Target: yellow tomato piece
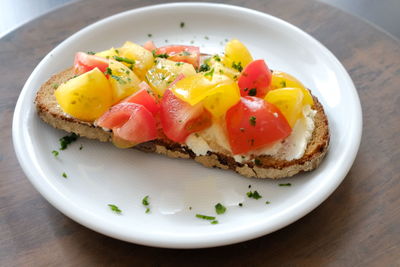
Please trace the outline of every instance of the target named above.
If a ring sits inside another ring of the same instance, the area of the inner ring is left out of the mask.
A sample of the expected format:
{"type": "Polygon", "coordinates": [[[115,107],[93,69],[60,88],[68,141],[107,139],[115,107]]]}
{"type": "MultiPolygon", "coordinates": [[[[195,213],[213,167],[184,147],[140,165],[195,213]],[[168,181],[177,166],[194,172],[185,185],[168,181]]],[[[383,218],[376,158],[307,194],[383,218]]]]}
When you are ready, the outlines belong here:
{"type": "Polygon", "coordinates": [[[98,56],[109,59],[113,59],[114,56],[118,56],[119,52],[117,48],[116,50],[113,46],[112,48],[107,50],[96,53],[95,55],[98,56]]]}
{"type": "Polygon", "coordinates": [[[179,74],[183,74],[185,78],[192,76],[196,74],[196,72],[192,64],[185,63],[181,62],[177,62],[166,59],[161,58],[157,60],[157,62],[146,74],[146,78],[151,87],[154,88],[158,95],[161,96],[163,95],[167,87],[176,79],[179,74]]]}
{"type": "Polygon", "coordinates": [[[239,65],[244,69],[249,63],[253,61],[253,59],[249,51],[243,43],[236,39],[234,39],[230,41],[225,45],[225,55],[222,60],[222,62],[225,66],[236,69],[240,68],[239,65]]]}
{"type": "Polygon", "coordinates": [[[109,69],[111,70],[111,74],[109,78],[110,83],[112,88],[113,96],[113,104],[132,94],[140,89],[139,85],[140,81],[133,71],[123,64],[114,60],[110,60],[109,65],[109,69]]]}
{"type": "MultiPolygon", "coordinates": [[[[121,57],[124,57],[135,61],[134,65],[133,70],[138,77],[142,80],[143,80],[148,69],[150,69],[154,64],[154,60],[153,55],[151,52],[139,45],[128,41],[118,50],[121,57]]],[[[124,63],[128,66],[130,66],[130,64],[126,63],[124,63]]]]}
{"type": "Polygon", "coordinates": [[[78,119],[91,122],[98,118],[112,106],[112,90],[109,82],[105,75],[97,68],[94,69],[68,81],[60,85],[55,92],[55,96],[58,103],[64,112],[78,119]]]}
{"type": "Polygon", "coordinates": [[[209,65],[210,69],[214,69],[214,73],[216,74],[225,75],[234,80],[238,80],[237,79],[241,73],[236,70],[225,66],[221,63],[220,58],[215,56],[207,60],[206,64],[209,65]],[[219,59],[219,60],[215,60],[218,59],[219,59]]]}
{"type": "Polygon", "coordinates": [[[182,100],[190,104],[190,105],[194,105],[200,102],[208,96],[215,94],[219,90],[217,85],[226,84],[233,81],[224,75],[220,75],[212,74],[212,71],[207,73],[210,75],[202,73],[197,73],[197,74],[183,79],[174,84],[171,89],[176,96],[182,100]]]}
{"type": "Polygon", "coordinates": [[[296,122],[302,115],[303,102],[304,94],[300,88],[282,88],[278,89],[269,91],[265,98],[266,101],[275,105],[283,114],[287,120],[290,126],[293,127],[296,122]]]}
{"type": "Polygon", "coordinates": [[[203,102],[204,106],[214,117],[219,118],[225,114],[228,109],[237,103],[240,99],[240,91],[238,86],[236,82],[233,82],[228,84],[223,84],[217,87],[217,91],[216,93],[205,98],[203,102]]]}
{"type": "Polygon", "coordinates": [[[304,85],[297,79],[293,76],[287,73],[280,71],[275,71],[275,69],[272,73],[272,77],[271,84],[270,86],[272,90],[282,88],[288,87],[293,88],[300,88],[302,91],[304,95],[303,101],[303,105],[308,105],[313,106],[314,102],[312,97],[308,89],[306,89],[304,85]]]}

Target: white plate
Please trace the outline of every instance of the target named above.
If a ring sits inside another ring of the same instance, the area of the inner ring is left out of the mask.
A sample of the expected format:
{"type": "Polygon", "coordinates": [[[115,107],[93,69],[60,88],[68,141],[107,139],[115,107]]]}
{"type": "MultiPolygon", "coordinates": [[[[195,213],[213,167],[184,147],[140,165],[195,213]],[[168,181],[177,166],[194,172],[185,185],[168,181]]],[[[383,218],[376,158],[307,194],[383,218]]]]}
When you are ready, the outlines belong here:
{"type": "Polygon", "coordinates": [[[331,194],[342,181],[352,164],[359,146],[362,122],[359,98],[350,77],[336,58],[320,43],[296,27],[272,16],[248,9],[227,5],[203,3],[181,3],[152,6],[129,11],[107,18],[85,28],[64,41],[46,56],[31,74],[22,91],[15,110],[13,125],[13,141],[19,161],[28,178],[40,193],[53,205],[70,218],[100,233],[126,241],[153,246],[177,248],[198,248],[230,244],[255,238],[275,231],[297,220],[315,208],[331,194]],[[222,52],[225,39],[238,38],[247,45],[254,57],[266,59],[271,68],[287,71],[300,79],[321,100],[329,119],[331,135],[331,146],[326,158],[318,169],[310,173],[298,175],[294,178],[276,181],[247,179],[229,171],[205,168],[189,160],[171,159],[153,154],[148,154],[133,150],[120,150],[109,144],[80,139],[56,158],[50,152],[59,147],[58,141],[65,133],[54,129],[41,121],[36,114],[33,102],[37,89],[53,74],[70,66],[76,51],[99,51],[113,46],[117,47],[127,40],[143,44],[151,33],[156,45],[176,43],[190,44],[192,40],[207,53],[222,52]],[[196,218],[195,214],[215,215],[214,206],[219,201],[229,208],[225,214],[216,216],[219,224],[212,225],[207,221],[196,218]],[[151,213],[147,215],[141,201],[145,195],[150,195],[151,213]],[[260,200],[248,199],[245,194],[250,190],[256,190],[264,197],[260,200]],[[115,204],[123,211],[121,216],[110,211],[108,204],[115,204]],[[290,182],[292,187],[282,187],[277,184],[290,182]],[[64,171],[68,176],[67,180],[61,176],[64,171]],[[185,22],[185,26],[181,29],[180,22],[185,22]],[[243,201],[243,208],[237,205],[243,201]]]}

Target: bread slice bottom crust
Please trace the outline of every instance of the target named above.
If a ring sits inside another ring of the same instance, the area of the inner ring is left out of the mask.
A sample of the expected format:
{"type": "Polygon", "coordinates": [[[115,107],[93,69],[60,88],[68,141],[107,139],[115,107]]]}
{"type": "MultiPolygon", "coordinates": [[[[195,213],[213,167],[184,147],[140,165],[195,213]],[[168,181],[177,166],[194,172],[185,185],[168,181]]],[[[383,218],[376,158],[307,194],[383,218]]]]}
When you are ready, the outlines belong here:
{"type": "MultiPolygon", "coordinates": [[[[265,178],[275,179],[280,178],[290,177],[300,172],[311,171],[318,167],[328,150],[330,137],[327,117],[322,106],[316,97],[314,97],[314,104],[313,109],[317,111],[314,118],[315,126],[311,139],[308,144],[304,155],[299,159],[287,161],[272,156],[264,155],[257,156],[257,161],[251,160],[240,163],[235,161],[232,156],[216,152],[208,152],[207,155],[197,156],[190,148],[183,144],[176,143],[166,138],[161,138],[137,145],[133,148],[146,152],[153,152],[175,158],[193,159],[198,162],[207,167],[226,169],[230,169],[246,177],[265,178]]],[[[95,139],[104,142],[111,141],[112,133],[104,130],[100,127],[96,127],[94,124],[82,121],[72,117],[64,113],[59,106],[55,98],[54,93],[57,86],[62,83],[73,77],[73,69],[70,68],[53,76],[45,83],[41,87],[37,93],[35,103],[39,117],[45,122],[56,128],[91,139],[95,139]]]]}

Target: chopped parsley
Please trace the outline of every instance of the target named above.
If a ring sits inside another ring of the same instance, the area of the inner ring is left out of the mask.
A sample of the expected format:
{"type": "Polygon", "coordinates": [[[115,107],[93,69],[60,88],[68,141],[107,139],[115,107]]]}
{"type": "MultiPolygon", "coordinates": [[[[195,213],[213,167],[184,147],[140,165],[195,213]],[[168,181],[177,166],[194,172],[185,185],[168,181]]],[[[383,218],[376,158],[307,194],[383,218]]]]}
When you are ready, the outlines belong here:
{"type": "Polygon", "coordinates": [[[212,68],[212,69],[204,74],[205,77],[209,76],[210,78],[211,79],[212,79],[214,72],[214,68],[212,68]]]}
{"type": "Polygon", "coordinates": [[[250,191],[246,193],[249,198],[252,198],[257,200],[263,197],[255,190],[254,192],[252,191],[250,191]]]}
{"type": "Polygon", "coordinates": [[[227,208],[220,203],[219,203],[215,205],[215,209],[217,214],[221,214],[225,213],[226,209],[227,208]]]}
{"type": "Polygon", "coordinates": [[[260,159],[256,158],[254,161],[255,163],[255,165],[260,166],[262,165],[262,163],[260,159]]]}
{"type": "Polygon", "coordinates": [[[207,64],[202,64],[201,66],[200,64],[199,71],[200,72],[205,72],[210,70],[210,66],[207,64]]]}
{"type": "Polygon", "coordinates": [[[57,89],[59,86],[59,84],[57,83],[55,83],[52,85],[53,89],[57,89]]]}
{"type": "Polygon", "coordinates": [[[180,24],[180,28],[184,28],[185,24],[186,23],[182,22],[180,24]]]}
{"type": "Polygon", "coordinates": [[[53,150],[52,153],[56,158],[59,154],[59,152],[55,150],[53,150]]]}
{"type": "Polygon", "coordinates": [[[88,51],[87,54],[90,55],[95,55],[95,52],[91,51],[88,51]]]}
{"type": "Polygon", "coordinates": [[[63,137],[59,139],[60,147],[61,145],[60,150],[65,150],[68,146],[70,144],[78,139],[79,135],[78,135],[74,133],[70,133],[72,134],[63,137]]]}
{"type": "Polygon", "coordinates": [[[266,205],[270,204],[270,201],[266,201],[265,204],[268,204],[266,205]]]}
{"type": "Polygon", "coordinates": [[[151,36],[152,38],[152,34],[149,33],[149,34],[146,35],[150,38],[151,36]]]}
{"type": "Polygon", "coordinates": [[[251,185],[249,185],[248,187],[250,190],[251,186],[251,185]]]}
{"type": "Polygon", "coordinates": [[[149,197],[148,195],[146,196],[142,199],[142,203],[144,207],[145,206],[146,208],[145,213],[149,213],[150,211],[150,206],[149,208],[150,203],[149,201],[149,197]]]}
{"type": "Polygon", "coordinates": [[[67,178],[69,177],[67,175],[64,171],[62,174],[62,177],[67,178]]]}
{"type": "Polygon", "coordinates": [[[251,116],[249,120],[250,125],[255,126],[256,124],[256,117],[255,116],[251,116]]]}
{"type": "Polygon", "coordinates": [[[209,37],[208,36],[204,36],[204,39],[209,40],[209,37]]]}
{"type": "Polygon", "coordinates": [[[149,201],[149,196],[148,195],[144,197],[142,201],[142,203],[144,206],[148,206],[150,204],[149,201]]]}
{"type": "Polygon", "coordinates": [[[135,64],[135,60],[130,59],[125,57],[117,56],[113,56],[113,58],[117,61],[127,63],[133,65],[135,64]]]}
{"type": "Polygon", "coordinates": [[[249,90],[248,95],[251,96],[256,96],[257,92],[257,89],[255,88],[253,88],[249,90]]]}
{"type": "Polygon", "coordinates": [[[119,214],[123,211],[119,209],[116,205],[112,204],[108,204],[109,208],[114,212],[118,214],[119,214]]]}
{"type": "Polygon", "coordinates": [[[184,56],[190,56],[191,54],[191,53],[187,51],[183,51],[182,54],[184,56]]]}
{"type": "Polygon", "coordinates": [[[156,52],[154,49],[152,52],[154,58],[164,58],[166,59],[170,56],[166,53],[162,54],[156,54],[156,52]]]}
{"type": "Polygon", "coordinates": [[[287,85],[286,86],[286,81],[281,81],[280,83],[281,87],[285,88],[287,85]]]}
{"type": "Polygon", "coordinates": [[[284,184],[279,184],[279,186],[291,186],[291,183],[286,183],[284,184]]]}
{"type": "Polygon", "coordinates": [[[181,62],[178,62],[174,64],[177,66],[181,66],[185,63],[181,62]]]}
{"type": "Polygon", "coordinates": [[[213,59],[218,62],[222,61],[221,60],[220,56],[217,54],[213,56],[213,59]]]}
{"type": "Polygon", "coordinates": [[[233,68],[239,71],[240,72],[242,72],[243,68],[241,64],[241,62],[235,63],[237,62],[232,62],[232,68],[233,68]]]}
{"type": "Polygon", "coordinates": [[[199,214],[194,215],[198,218],[206,220],[215,220],[216,218],[217,217],[211,216],[210,216],[199,214]]]}
{"type": "Polygon", "coordinates": [[[209,223],[213,224],[217,224],[220,223],[216,220],[214,220],[209,223]]]}
{"type": "Polygon", "coordinates": [[[239,207],[243,207],[243,203],[239,203],[238,205],[239,207]]]}
{"type": "Polygon", "coordinates": [[[111,68],[107,67],[105,73],[104,71],[105,75],[112,75],[112,71],[111,68]]]}

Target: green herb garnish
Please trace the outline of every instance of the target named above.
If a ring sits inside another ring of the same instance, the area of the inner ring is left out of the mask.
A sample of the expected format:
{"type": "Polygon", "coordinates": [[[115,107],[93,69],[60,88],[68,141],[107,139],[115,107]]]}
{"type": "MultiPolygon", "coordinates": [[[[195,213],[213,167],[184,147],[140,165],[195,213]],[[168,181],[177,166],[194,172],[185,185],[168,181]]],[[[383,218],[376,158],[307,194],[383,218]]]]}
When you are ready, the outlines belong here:
{"type": "Polygon", "coordinates": [[[166,59],[170,56],[166,53],[162,54],[156,54],[156,52],[154,49],[152,52],[154,58],[164,58],[166,59]]]}
{"type": "Polygon", "coordinates": [[[204,36],[204,39],[209,40],[209,37],[208,36],[204,36]]]}
{"type": "Polygon", "coordinates": [[[123,62],[133,65],[135,64],[135,60],[129,59],[129,58],[117,56],[113,56],[113,57],[116,61],[123,62]]]}
{"type": "Polygon", "coordinates": [[[83,145],[81,144],[79,148],[79,150],[82,150],[83,149],[83,145]]]}
{"type": "Polygon", "coordinates": [[[221,60],[220,56],[217,54],[213,56],[213,59],[218,62],[222,61],[221,60]]]}
{"type": "Polygon", "coordinates": [[[151,36],[152,38],[152,34],[149,33],[149,34],[146,35],[150,38],[151,36]]]}
{"type": "Polygon", "coordinates": [[[190,56],[191,54],[191,53],[187,51],[183,51],[182,54],[184,56],[190,56]]]}
{"type": "Polygon", "coordinates": [[[265,204],[268,204],[266,205],[270,204],[270,201],[266,201],[265,204]]]}
{"type": "Polygon", "coordinates": [[[112,75],[112,71],[111,68],[107,67],[105,72],[103,73],[106,75],[112,75]]]}
{"type": "Polygon", "coordinates": [[[215,220],[216,218],[217,217],[211,216],[210,216],[199,214],[194,215],[198,218],[206,220],[215,220]]]}
{"type": "Polygon", "coordinates": [[[70,144],[78,139],[79,135],[78,135],[74,133],[70,133],[72,134],[63,137],[59,139],[60,145],[60,150],[65,150],[68,146],[70,144]]]}
{"type": "Polygon", "coordinates": [[[281,87],[285,88],[287,85],[286,86],[286,81],[281,81],[280,83],[281,87]]]}
{"type": "Polygon", "coordinates": [[[250,125],[255,126],[256,124],[256,117],[255,116],[251,116],[249,120],[250,125]]]}
{"type": "Polygon", "coordinates": [[[213,220],[212,222],[211,220],[211,224],[218,224],[218,221],[217,220],[213,220]]]}
{"type": "Polygon", "coordinates": [[[62,174],[62,177],[67,178],[69,177],[67,175],[64,171],[62,174]]]}
{"type": "Polygon", "coordinates": [[[243,203],[239,203],[238,206],[241,207],[243,206],[243,203]]]}
{"type": "Polygon", "coordinates": [[[220,203],[219,203],[215,205],[215,209],[217,214],[221,214],[225,213],[226,209],[227,208],[220,203]]]}
{"type": "Polygon", "coordinates": [[[201,66],[200,64],[199,71],[200,72],[205,72],[210,70],[210,66],[207,64],[202,64],[201,66]]]}
{"type": "Polygon", "coordinates": [[[185,25],[185,23],[183,22],[180,23],[180,28],[183,28],[185,25]]]}
{"type": "Polygon", "coordinates": [[[181,62],[178,62],[174,64],[177,66],[181,66],[185,63],[181,62]]]}
{"type": "Polygon", "coordinates": [[[252,198],[257,200],[263,197],[255,190],[254,192],[252,191],[250,191],[246,193],[249,198],[252,198]]]}
{"type": "Polygon", "coordinates": [[[233,68],[239,71],[240,72],[242,72],[243,68],[241,64],[241,62],[235,63],[237,62],[232,62],[232,68],[233,68]]]}
{"type": "Polygon", "coordinates": [[[51,86],[55,89],[57,89],[59,86],[59,84],[57,83],[55,83],[51,86]]]}
{"type": "Polygon", "coordinates": [[[59,154],[59,152],[55,150],[53,150],[52,153],[56,158],[59,154]]]}
{"type": "Polygon", "coordinates": [[[254,160],[254,161],[257,166],[261,166],[262,164],[261,160],[257,158],[254,160]]]}
{"type": "Polygon", "coordinates": [[[149,201],[149,196],[148,195],[144,197],[142,201],[142,203],[144,206],[148,206],[150,204],[149,201]]]}
{"type": "Polygon", "coordinates": [[[116,205],[112,204],[108,204],[108,205],[112,211],[118,214],[119,214],[123,211],[119,209],[116,205]]]}
{"type": "Polygon", "coordinates": [[[285,184],[279,184],[279,186],[291,186],[291,183],[287,183],[285,184]]]}
{"type": "Polygon", "coordinates": [[[88,51],[87,54],[90,55],[95,55],[95,52],[91,51],[88,51]]]}
{"type": "Polygon", "coordinates": [[[255,88],[253,88],[249,90],[248,95],[251,96],[256,96],[257,92],[257,89],[255,88]]]}

